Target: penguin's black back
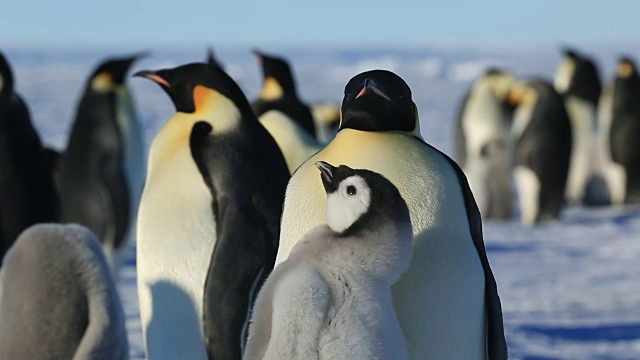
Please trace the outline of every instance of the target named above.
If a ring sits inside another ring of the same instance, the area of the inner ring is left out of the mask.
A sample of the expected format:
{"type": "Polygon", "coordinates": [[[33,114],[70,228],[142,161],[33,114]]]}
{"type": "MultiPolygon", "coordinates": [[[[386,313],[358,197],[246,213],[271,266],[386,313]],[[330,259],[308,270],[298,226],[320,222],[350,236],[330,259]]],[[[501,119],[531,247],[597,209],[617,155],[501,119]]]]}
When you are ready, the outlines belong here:
{"type": "Polygon", "coordinates": [[[60,187],[64,221],[78,223],[88,227],[104,242],[107,234],[111,234],[115,242],[112,246],[117,247],[124,239],[129,219],[129,194],[123,166],[123,142],[116,120],[115,94],[111,92],[105,93],[98,93],[88,88],[80,103],[63,161],[60,176],[60,187]]]}
{"type": "Polygon", "coordinates": [[[638,145],[638,139],[640,135],[640,76],[635,72],[626,78],[619,77],[615,80],[614,87],[613,114],[609,137],[610,148],[612,160],[625,168],[627,177],[626,196],[625,203],[640,203],[640,145],[638,145]]]}
{"type": "Polygon", "coordinates": [[[594,105],[595,106],[598,102],[601,93],[602,87],[601,81],[595,63],[589,59],[580,57],[582,58],[576,58],[576,64],[572,79],[566,91],[566,95],[572,95],[582,99],[594,105]]]}
{"type": "Polygon", "coordinates": [[[296,96],[286,95],[279,99],[267,101],[258,99],[252,103],[252,107],[257,117],[271,110],[276,110],[281,112],[292,118],[294,120],[306,131],[315,138],[316,134],[313,118],[310,108],[305,104],[300,101],[296,96]]]}
{"type": "Polygon", "coordinates": [[[253,120],[236,132],[220,135],[209,135],[210,126],[205,123],[195,124],[191,139],[192,153],[204,178],[214,195],[214,212],[216,219],[217,238],[205,286],[204,317],[205,334],[210,359],[241,359],[240,343],[246,341],[245,325],[257,293],[274,266],[278,248],[280,228],[280,219],[289,172],[283,157],[275,142],[268,133],[257,121],[253,120]]]}
{"type": "Polygon", "coordinates": [[[536,91],[538,98],[537,102],[531,115],[531,119],[519,139],[516,139],[515,166],[521,165],[531,169],[537,176],[541,184],[540,193],[540,219],[554,219],[558,217],[563,200],[563,196],[568,173],[572,140],[570,122],[564,106],[562,96],[558,94],[550,83],[540,80],[534,80],[527,83],[536,91]]]}
{"type": "Polygon", "coordinates": [[[0,265],[5,253],[22,231],[31,225],[44,222],[54,222],[59,220],[59,199],[40,139],[32,125],[27,107],[19,95],[12,92],[0,96],[0,265]]]}

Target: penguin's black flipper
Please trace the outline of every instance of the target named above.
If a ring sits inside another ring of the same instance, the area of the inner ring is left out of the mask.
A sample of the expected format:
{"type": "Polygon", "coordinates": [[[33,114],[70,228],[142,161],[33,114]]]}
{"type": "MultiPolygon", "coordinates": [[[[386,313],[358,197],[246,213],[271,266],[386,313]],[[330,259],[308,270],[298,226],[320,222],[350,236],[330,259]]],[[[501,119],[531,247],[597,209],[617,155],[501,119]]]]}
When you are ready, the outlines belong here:
{"type": "Polygon", "coordinates": [[[481,215],[469,186],[467,179],[460,167],[448,156],[432,146],[425,143],[428,146],[442,155],[449,163],[456,173],[460,184],[468,220],[470,233],[475,247],[478,253],[485,275],[485,298],[487,329],[487,359],[492,360],[504,360],[508,359],[508,353],[507,346],[504,334],[504,328],[501,304],[497,289],[497,285],[489,263],[483,239],[481,215]]]}
{"type": "Polygon", "coordinates": [[[254,302],[259,290],[272,269],[277,249],[269,249],[272,239],[268,239],[269,231],[261,225],[251,204],[244,204],[227,196],[218,197],[217,238],[205,284],[203,310],[203,319],[205,338],[209,359],[222,360],[232,360],[241,359],[248,332],[248,324],[254,302]]]}

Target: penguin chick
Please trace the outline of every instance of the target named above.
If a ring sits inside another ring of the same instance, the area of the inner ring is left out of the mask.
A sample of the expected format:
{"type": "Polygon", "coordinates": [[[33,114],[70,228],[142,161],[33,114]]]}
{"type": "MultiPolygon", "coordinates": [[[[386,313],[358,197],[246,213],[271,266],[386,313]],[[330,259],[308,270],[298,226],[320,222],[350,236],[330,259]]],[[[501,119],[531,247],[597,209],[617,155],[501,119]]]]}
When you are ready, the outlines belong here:
{"type": "Polygon", "coordinates": [[[38,224],[25,230],[7,254],[0,278],[0,359],[107,359],[120,360],[129,358],[124,314],[112,276],[98,240],[88,228],[77,225],[38,224]]]}
{"type": "Polygon", "coordinates": [[[336,167],[319,160],[316,164],[321,173],[322,181],[327,197],[326,224],[319,225],[296,244],[287,260],[278,265],[267,280],[256,301],[245,356],[245,360],[268,359],[408,359],[406,344],[392,302],[390,288],[409,267],[412,256],[412,229],[407,205],[396,187],[382,175],[368,170],[353,169],[343,165],[336,167]]]}

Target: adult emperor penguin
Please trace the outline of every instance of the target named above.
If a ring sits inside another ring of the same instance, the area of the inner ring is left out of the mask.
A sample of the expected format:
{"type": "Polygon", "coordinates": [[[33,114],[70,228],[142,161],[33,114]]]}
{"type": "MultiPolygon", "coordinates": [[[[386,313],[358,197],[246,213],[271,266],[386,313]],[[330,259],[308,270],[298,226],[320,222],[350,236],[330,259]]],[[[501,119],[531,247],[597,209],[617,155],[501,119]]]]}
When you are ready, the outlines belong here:
{"type": "Polygon", "coordinates": [[[37,224],[24,231],[5,257],[5,263],[0,274],[0,359],[110,359],[119,360],[129,359],[125,318],[115,284],[99,243],[94,234],[86,228],[78,225],[37,224]]]}
{"type": "Polygon", "coordinates": [[[290,173],[292,173],[305,161],[317,152],[323,147],[320,144],[291,118],[284,113],[276,110],[270,110],[258,117],[260,122],[274,139],[278,145],[283,155],[290,173]]]}
{"type": "Polygon", "coordinates": [[[314,227],[324,222],[326,205],[325,194],[314,163],[320,161],[374,171],[389,179],[399,190],[409,207],[414,237],[414,255],[410,268],[392,288],[393,302],[408,345],[410,358],[421,359],[428,355],[434,358],[481,359],[505,359],[506,353],[501,307],[496,285],[484,248],[480,215],[464,175],[456,163],[444,154],[423,141],[420,134],[417,108],[412,100],[410,87],[402,79],[390,71],[375,70],[362,73],[351,79],[346,86],[341,110],[342,118],[338,135],[325,148],[305,162],[293,175],[288,185],[281,226],[280,246],[276,263],[286,260],[294,244],[314,227]]]}
{"type": "Polygon", "coordinates": [[[512,216],[513,199],[512,195],[511,176],[510,139],[509,132],[512,112],[508,106],[507,98],[511,87],[514,83],[514,78],[510,73],[496,69],[490,69],[472,84],[461,105],[456,126],[455,138],[456,148],[456,159],[466,175],[483,219],[506,219],[512,216]]]}
{"type": "Polygon", "coordinates": [[[410,266],[412,254],[412,230],[408,208],[397,188],[381,175],[367,170],[355,170],[345,166],[336,167],[324,162],[316,162],[322,174],[322,183],[327,194],[326,224],[319,225],[295,245],[287,259],[276,267],[261,290],[254,309],[245,359],[257,360],[268,359],[380,359],[399,360],[408,358],[407,347],[392,303],[391,287],[410,266]]]}
{"type": "Polygon", "coordinates": [[[595,136],[597,103],[600,96],[602,86],[597,69],[593,61],[587,57],[581,55],[571,49],[567,49],[564,56],[557,69],[554,81],[554,86],[557,92],[564,96],[564,104],[570,121],[572,134],[572,145],[570,165],[565,194],[566,199],[571,202],[579,202],[584,200],[588,182],[594,171],[596,155],[595,136]]]}
{"type": "Polygon", "coordinates": [[[145,161],[145,154],[141,127],[136,116],[131,96],[125,84],[125,77],[130,67],[142,55],[135,55],[130,57],[109,59],[100,64],[91,75],[86,85],[85,92],[80,101],[63,160],[59,179],[64,221],[82,224],[90,228],[102,242],[109,263],[115,275],[126,249],[127,241],[134,229],[135,216],[144,183],[145,161]]]}
{"type": "Polygon", "coordinates": [[[23,100],[14,90],[14,78],[9,64],[1,52],[0,55],[0,266],[2,262],[2,258],[22,231],[33,224],[44,222],[53,222],[59,220],[59,200],[45,151],[38,135],[31,122],[29,112],[23,100]]]}
{"type": "Polygon", "coordinates": [[[521,214],[521,222],[526,225],[532,225],[537,222],[557,219],[564,201],[564,193],[568,174],[572,140],[570,120],[565,109],[562,96],[556,92],[551,84],[543,80],[531,80],[514,85],[509,96],[511,102],[517,105],[511,132],[514,143],[514,178],[519,198],[521,214]]]}
{"type": "Polygon", "coordinates": [[[616,77],[603,92],[599,107],[599,130],[600,146],[603,156],[603,170],[610,194],[612,204],[616,205],[640,203],[640,145],[637,138],[640,133],[640,105],[637,101],[640,97],[640,78],[635,64],[629,57],[623,57],[618,63],[616,77]]]}
{"type": "Polygon", "coordinates": [[[252,104],[252,108],[258,117],[270,110],[278,110],[294,120],[309,134],[315,138],[316,133],[312,114],[309,107],[300,100],[297,93],[293,74],[289,65],[284,59],[277,57],[267,55],[257,50],[253,51],[262,67],[263,77],[263,86],[258,98],[252,104]]]}
{"type": "Polygon", "coordinates": [[[148,175],[138,216],[137,265],[141,320],[148,356],[152,359],[207,359],[241,359],[247,333],[250,311],[260,286],[272,270],[277,250],[283,198],[289,175],[284,159],[275,142],[257,120],[246,98],[236,83],[220,68],[200,62],[165,70],[140,72],[135,74],[155,81],[168,94],[176,108],[176,113],[155,137],[150,150],[148,175]]]}
{"type": "Polygon", "coordinates": [[[317,141],[321,144],[327,144],[334,138],[339,126],[340,118],[340,107],[335,102],[326,101],[322,102],[311,103],[310,107],[314,121],[317,141]]]}

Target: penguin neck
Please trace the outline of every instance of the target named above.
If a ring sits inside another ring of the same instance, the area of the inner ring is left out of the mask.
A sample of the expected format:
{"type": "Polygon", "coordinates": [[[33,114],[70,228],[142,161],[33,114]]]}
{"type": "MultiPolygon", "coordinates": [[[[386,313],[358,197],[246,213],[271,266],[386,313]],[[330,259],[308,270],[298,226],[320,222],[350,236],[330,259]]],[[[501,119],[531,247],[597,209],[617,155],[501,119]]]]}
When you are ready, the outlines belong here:
{"type": "Polygon", "coordinates": [[[571,84],[576,67],[576,63],[574,59],[565,58],[560,65],[557,70],[554,81],[554,87],[558,93],[562,94],[566,92],[569,88],[571,84]]]}
{"type": "Polygon", "coordinates": [[[393,224],[388,221],[377,221],[374,226],[363,227],[359,231],[351,233],[347,231],[343,233],[335,233],[327,227],[331,233],[329,237],[330,243],[324,255],[324,261],[331,263],[334,268],[341,269],[345,272],[359,274],[376,279],[390,286],[396,282],[409,267],[411,261],[412,247],[411,243],[413,238],[410,223],[402,224],[393,224]]]}
{"type": "Polygon", "coordinates": [[[277,80],[272,76],[267,76],[264,80],[263,86],[259,95],[259,98],[264,101],[272,101],[281,99],[284,97],[290,97],[297,98],[297,95],[294,86],[284,86],[277,80]]]}

